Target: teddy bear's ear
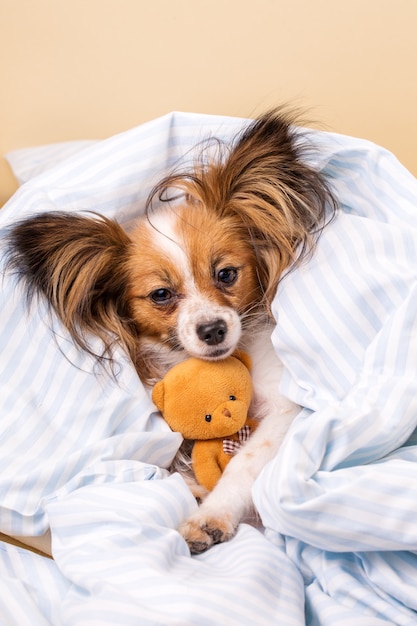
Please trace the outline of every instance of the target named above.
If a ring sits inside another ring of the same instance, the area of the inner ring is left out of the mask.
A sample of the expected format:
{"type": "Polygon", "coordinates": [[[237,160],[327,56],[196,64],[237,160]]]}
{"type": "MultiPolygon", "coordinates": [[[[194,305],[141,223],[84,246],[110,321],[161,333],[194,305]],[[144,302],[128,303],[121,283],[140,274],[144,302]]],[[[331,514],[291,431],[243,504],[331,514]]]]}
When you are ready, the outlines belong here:
{"type": "Polygon", "coordinates": [[[152,399],[154,403],[161,412],[163,412],[164,402],[164,383],[161,379],[161,381],[157,382],[153,388],[152,393],[152,399]]]}
{"type": "Polygon", "coordinates": [[[242,362],[247,368],[250,371],[252,367],[252,362],[250,356],[245,352],[240,350],[236,350],[233,354],[232,356],[233,356],[242,362]]]}

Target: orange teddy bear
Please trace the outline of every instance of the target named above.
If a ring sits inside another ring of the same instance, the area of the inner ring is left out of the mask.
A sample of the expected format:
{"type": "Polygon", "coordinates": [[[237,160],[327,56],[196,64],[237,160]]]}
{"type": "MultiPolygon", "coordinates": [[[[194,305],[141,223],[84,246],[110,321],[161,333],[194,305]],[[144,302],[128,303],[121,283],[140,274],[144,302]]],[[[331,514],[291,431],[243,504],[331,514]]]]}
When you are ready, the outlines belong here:
{"type": "Polygon", "coordinates": [[[191,460],[195,476],[200,485],[211,491],[232,456],[255,428],[259,422],[247,416],[252,394],[252,382],[250,374],[250,358],[246,353],[240,352],[223,360],[212,362],[195,358],[191,358],[171,368],[162,380],[155,384],[152,394],[152,399],[171,429],[182,434],[185,439],[194,440],[191,460]]]}

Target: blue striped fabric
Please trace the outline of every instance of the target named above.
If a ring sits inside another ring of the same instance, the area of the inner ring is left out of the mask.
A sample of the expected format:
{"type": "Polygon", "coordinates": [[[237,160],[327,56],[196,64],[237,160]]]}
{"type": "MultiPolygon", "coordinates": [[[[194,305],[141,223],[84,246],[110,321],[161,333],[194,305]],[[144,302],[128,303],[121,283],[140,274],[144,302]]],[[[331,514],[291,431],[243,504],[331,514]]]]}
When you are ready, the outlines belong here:
{"type": "MultiPolygon", "coordinates": [[[[311,132],[311,144],[319,149],[307,157],[329,176],[342,210],[322,235],[313,259],[282,279],[273,307],[278,323],[272,339],[285,365],[282,390],[303,406],[279,455],[267,466],[255,485],[254,496],[266,528],[264,533],[243,523],[235,539],[193,558],[175,528],[196,505],[181,479],[165,471],[180,442],[158,415],[124,354],[119,353],[119,384],[96,371],[90,357],[76,350],[57,321],[49,318],[41,302],[27,312],[24,295],[7,273],[0,284],[0,531],[17,535],[40,535],[51,528],[54,561],[0,542],[0,626],[92,626],[119,625],[164,626],[341,625],[416,624],[417,532],[415,523],[417,382],[416,291],[417,245],[417,182],[388,152],[368,142],[328,133],[311,132]]],[[[142,211],[151,185],[207,134],[228,138],[244,125],[244,119],[174,113],[103,141],[72,146],[56,167],[42,167],[42,157],[50,160],[53,148],[32,154],[39,175],[25,183],[0,213],[0,233],[18,218],[44,210],[96,210],[127,224],[142,211]]],[[[27,152],[21,155],[22,176],[31,170],[27,152]]],[[[15,153],[12,164],[18,170],[20,155],[15,153]]]]}

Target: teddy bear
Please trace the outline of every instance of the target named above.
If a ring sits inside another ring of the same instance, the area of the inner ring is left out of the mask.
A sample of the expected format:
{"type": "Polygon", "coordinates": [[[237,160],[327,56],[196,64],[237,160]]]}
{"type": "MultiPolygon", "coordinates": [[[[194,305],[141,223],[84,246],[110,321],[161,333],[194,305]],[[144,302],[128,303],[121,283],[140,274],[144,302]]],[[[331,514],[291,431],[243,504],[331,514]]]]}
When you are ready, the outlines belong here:
{"type": "Polygon", "coordinates": [[[255,429],[258,421],[247,416],[252,396],[252,382],[250,373],[251,359],[245,352],[237,352],[221,361],[206,361],[192,357],[172,367],[161,381],[156,383],[152,392],[152,400],[173,431],[180,432],[185,439],[194,441],[191,457],[193,471],[197,482],[210,492],[217,482],[228,462],[255,429]]]}

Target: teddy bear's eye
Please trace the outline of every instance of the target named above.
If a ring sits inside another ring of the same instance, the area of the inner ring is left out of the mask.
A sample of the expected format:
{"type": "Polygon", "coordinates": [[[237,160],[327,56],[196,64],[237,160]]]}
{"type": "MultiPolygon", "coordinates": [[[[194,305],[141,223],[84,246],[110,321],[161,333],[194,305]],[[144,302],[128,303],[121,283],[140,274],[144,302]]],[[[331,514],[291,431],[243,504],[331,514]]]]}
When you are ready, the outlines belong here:
{"type": "Polygon", "coordinates": [[[230,395],[229,398],[229,400],[234,401],[236,400],[236,396],[232,395],[230,395]]]}
{"type": "Polygon", "coordinates": [[[209,414],[208,413],[205,417],[205,421],[207,422],[211,422],[212,418],[213,417],[209,414]]]}

